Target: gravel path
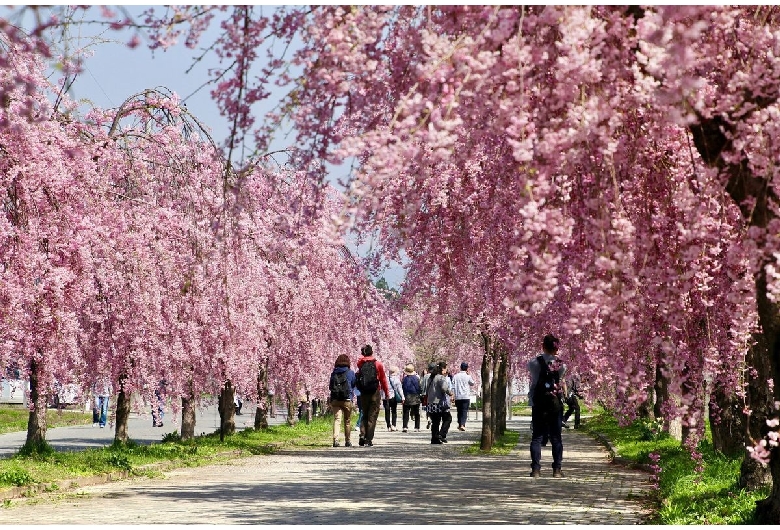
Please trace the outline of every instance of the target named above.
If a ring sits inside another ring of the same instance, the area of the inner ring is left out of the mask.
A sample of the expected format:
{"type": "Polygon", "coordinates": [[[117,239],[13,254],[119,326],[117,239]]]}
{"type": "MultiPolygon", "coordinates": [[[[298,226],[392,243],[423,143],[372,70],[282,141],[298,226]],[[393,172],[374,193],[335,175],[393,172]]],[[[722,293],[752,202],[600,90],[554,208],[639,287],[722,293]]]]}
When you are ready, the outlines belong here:
{"type": "Polygon", "coordinates": [[[470,419],[468,432],[451,431],[448,445],[430,446],[427,430],[417,433],[377,432],[374,448],[327,448],[286,452],[274,455],[243,457],[227,463],[168,471],[163,478],[140,478],[85,487],[74,491],[11,501],[0,513],[0,523],[7,524],[522,524],[642,524],[647,511],[641,498],[649,491],[648,474],[609,463],[606,450],[588,435],[572,430],[564,431],[564,479],[552,479],[550,447],[542,448],[543,478],[530,479],[530,431],[527,417],[508,421],[508,428],[520,430],[521,440],[509,456],[484,456],[463,454],[463,449],[479,438],[479,423],[470,419]]]}

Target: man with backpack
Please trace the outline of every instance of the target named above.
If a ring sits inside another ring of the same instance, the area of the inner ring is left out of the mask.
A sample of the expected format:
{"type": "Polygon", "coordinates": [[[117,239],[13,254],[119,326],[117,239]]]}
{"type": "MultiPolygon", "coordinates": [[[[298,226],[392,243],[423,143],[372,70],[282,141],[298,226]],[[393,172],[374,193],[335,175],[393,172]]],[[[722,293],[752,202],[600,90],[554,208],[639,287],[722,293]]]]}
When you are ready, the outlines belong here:
{"type": "Polygon", "coordinates": [[[365,345],[361,350],[363,357],[358,360],[357,364],[356,385],[361,394],[361,405],[363,409],[363,415],[360,428],[359,446],[373,446],[373,439],[381,402],[380,387],[387,397],[391,395],[387,376],[383,364],[373,356],[373,350],[371,345],[365,345]]]}
{"type": "Polygon", "coordinates": [[[559,339],[549,333],[544,337],[542,345],[542,354],[529,361],[527,366],[530,374],[529,404],[532,409],[532,440],[530,445],[531,461],[531,472],[530,476],[536,478],[541,476],[541,448],[543,439],[548,437],[551,444],[553,461],[552,465],[554,478],[562,478],[563,474],[561,469],[563,449],[562,438],[563,404],[563,398],[566,394],[566,386],[565,381],[566,367],[558,358],[559,339]]]}

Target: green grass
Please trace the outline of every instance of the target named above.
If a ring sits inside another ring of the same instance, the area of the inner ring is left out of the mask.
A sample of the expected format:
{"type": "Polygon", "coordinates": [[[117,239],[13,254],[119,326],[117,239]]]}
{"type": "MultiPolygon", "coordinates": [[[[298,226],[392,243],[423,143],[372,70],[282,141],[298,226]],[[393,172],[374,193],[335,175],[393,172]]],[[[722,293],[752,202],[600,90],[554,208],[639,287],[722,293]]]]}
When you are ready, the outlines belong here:
{"type": "Polygon", "coordinates": [[[600,413],[583,421],[583,428],[592,433],[599,433],[610,439],[618,455],[633,462],[651,465],[650,452],[661,455],[658,464],[661,468],[658,486],[654,499],[657,504],[657,511],[650,524],[686,525],[691,524],[752,524],[755,502],[769,495],[769,488],[753,492],[744,491],[738,485],[742,457],[728,457],[714,450],[708,435],[699,445],[698,450],[702,456],[703,469],[701,473],[696,471],[697,464],[680,444],[665,433],[659,432],[651,422],[638,421],[628,426],[620,427],[615,419],[607,413],[600,413]]]}
{"type": "MultiPolygon", "coordinates": [[[[531,417],[531,407],[527,405],[527,401],[522,401],[512,405],[512,412],[513,416],[524,416],[531,417]]],[[[581,411],[581,415],[587,415],[595,413],[596,411],[601,409],[598,406],[590,407],[582,400],[579,401],[581,411]]],[[[569,408],[564,405],[564,412],[569,408]]]]}
{"type": "Polygon", "coordinates": [[[193,467],[253,454],[270,454],[282,448],[328,447],[331,443],[332,421],[328,418],[315,418],[309,425],[302,421],[293,426],[282,425],[263,430],[246,429],[226,438],[224,442],[220,442],[218,433],[200,436],[189,442],[181,442],[177,432],[169,433],[163,436],[166,441],[151,445],[125,444],[116,444],[107,448],[68,452],[58,452],[45,447],[36,452],[26,455],[21,452],[12,457],[0,460],[0,491],[16,486],[53,482],[126,470],[132,474],[144,474],[155,473],[154,469],[143,469],[155,464],[163,468],[184,467],[193,467]]]}
{"type": "Polygon", "coordinates": [[[473,454],[497,456],[507,456],[517,444],[519,440],[519,431],[507,430],[502,436],[498,436],[494,443],[492,448],[488,451],[482,451],[480,448],[480,440],[464,449],[464,454],[473,454]]]}
{"type": "MultiPolygon", "coordinates": [[[[12,432],[17,432],[26,431],[30,412],[26,407],[20,406],[10,406],[4,405],[0,407],[0,434],[4,434],[12,432]]],[[[65,426],[91,424],[92,420],[92,416],[91,411],[87,413],[76,411],[69,411],[47,410],[47,428],[52,428],[65,426]]]]}

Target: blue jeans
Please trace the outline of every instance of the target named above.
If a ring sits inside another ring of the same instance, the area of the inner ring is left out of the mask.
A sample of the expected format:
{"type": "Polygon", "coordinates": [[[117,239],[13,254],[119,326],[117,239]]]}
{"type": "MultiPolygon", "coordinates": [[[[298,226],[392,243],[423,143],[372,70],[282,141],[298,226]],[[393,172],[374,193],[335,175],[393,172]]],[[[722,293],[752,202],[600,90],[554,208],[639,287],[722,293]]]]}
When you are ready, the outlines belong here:
{"type": "Polygon", "coordinates": [[[532,470],[541,470],[541,447],[543,438],[547,435],[552,447],[553,469],[561,469],[563,448],[562,441],[562,408],[556,412],[548,412],[540,410],[536,407],[532,407],[532,440],[530,445],[531,461],[531,466],[532,470]]]}
{"type": "Polygon", "coordinates": [[[98,417],[97,419],[101,427],[106,426],[108,408],[109,404],[109,396],[95,396],[95,409],[97,412],[98,417]]]}
{"type": "Polygon", "coordinates": [[[456,399],[455,404],[457,412],[457,417],[458,427],[462,426],[465,427],[468,415],[468,411],[470,403],[470,399],[456,399]]]}

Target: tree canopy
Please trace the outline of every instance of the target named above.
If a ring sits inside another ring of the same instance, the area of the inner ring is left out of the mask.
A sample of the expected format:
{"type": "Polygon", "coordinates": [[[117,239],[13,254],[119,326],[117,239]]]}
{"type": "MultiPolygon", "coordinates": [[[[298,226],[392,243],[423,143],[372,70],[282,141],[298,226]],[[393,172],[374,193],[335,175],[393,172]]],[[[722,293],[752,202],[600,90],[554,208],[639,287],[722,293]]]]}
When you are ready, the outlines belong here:
{"type": "MultiPolygon", "coordinates": [[[[695,439],[703,435],[705,406],[718,389],[740,398],[762,424],[748,435],[753,458],[769,463],[775,483],[771,498],[758,509],[764,521],[780,520],[780,469],[777,425],[780,322],[777,310],[780,245],[776,180],[780,38],[776,6],[437,6],[287,7],[271,10],[248,6],[183,6],[150,11],[136,30],[148,32],[154,46],[171,46],[182,35],[191,47],[220,12],[223,32],[212,48],[230,63],[215,73],[214,97],[235,128],[226,148],[249,137],[263,154],[275,129],[287,119],[296,127],[296,168],[316,207],[302,208],[293,226],[321,226],[325,217],[339,230],[377,231],[386,259],[407,258],[402,303],[473,326],[470,330],[499,339],[515,361],[534,355],[545,332],[560,334],[564,359],[582,373],[592,392],[626,418],[635,416],[662,379],[669,394],[662,415],[681,418],[695,439]],[[325,208],[325,166],[356,159],[344,199],[325,208]],[[271,81],[287,94],[277,111],[258,120],[251,105],[269,97],[271,81]]],[[[2,86],[5,101],[33,79],[20,72],[7,74],[2,86]]],[[[243,271],[243,253],[233,261],[209,261],[219,278],[230,278],[230,266],[243,271]]],[[[229,336],[230,304],[223,304],[222,325],[214,330],[215,344],[229,336]]],[[[247,239],[231,226],[230,246],[247,239]]],[[[228,203],[228,179],[223,178],[223,192],[214,199],[228,203]]],[[[29,243],[40,255],[42,235],[29,243]]],[[[222,300],[232,300],[225,282],[222,300]]],[[[43,47],[34,37],[30,49],[43,47]]]]}

